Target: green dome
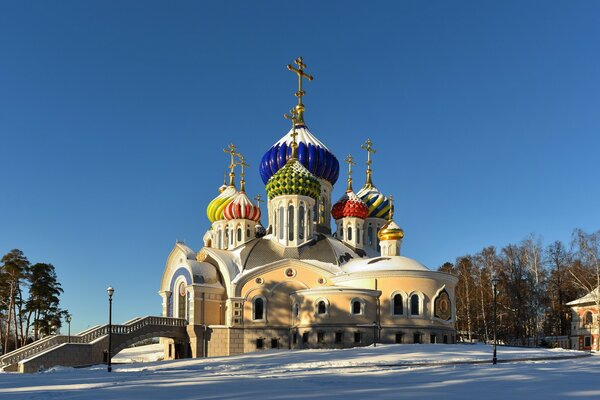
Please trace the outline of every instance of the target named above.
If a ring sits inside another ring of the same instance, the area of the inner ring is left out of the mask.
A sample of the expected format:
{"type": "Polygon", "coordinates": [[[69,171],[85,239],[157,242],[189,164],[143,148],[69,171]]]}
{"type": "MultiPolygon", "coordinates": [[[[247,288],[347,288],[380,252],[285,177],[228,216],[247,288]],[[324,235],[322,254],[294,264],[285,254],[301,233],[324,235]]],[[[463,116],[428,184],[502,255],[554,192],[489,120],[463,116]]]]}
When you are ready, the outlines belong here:
{"type": "Polygon", "coordinates": [[[296,159],[290,159],[287,163],[272,176],[268,180],[266,187],[268,198],[272,199],[278,196],[285,195],[301,195],[310,197],[317,200],[321,192],[320,184],[317,178],[311,173],[296,159]]]}

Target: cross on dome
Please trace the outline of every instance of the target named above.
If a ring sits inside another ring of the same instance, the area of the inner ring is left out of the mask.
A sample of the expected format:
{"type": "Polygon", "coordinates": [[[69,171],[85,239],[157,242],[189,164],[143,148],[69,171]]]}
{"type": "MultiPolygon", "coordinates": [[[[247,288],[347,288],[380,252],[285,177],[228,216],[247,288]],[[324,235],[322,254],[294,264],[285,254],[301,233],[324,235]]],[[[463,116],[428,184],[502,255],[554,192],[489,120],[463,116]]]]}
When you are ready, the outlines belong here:
{"type": "Polygon", "coordinates": [[[394,208],[393,207],[393,195],[390,194],[388,198],[389,200],[390,208],[389,212],[388,221],[392,221],[393,217],[394,208]]]}
{"type": "Polygon", "coordinates": [[[362,145],[361,144],[361,148],[367,151],[367,163],[366,161],[367,169],[367,177],[365,186],[372,186],[372,180],[371,176],[372,174],[371,163],[372,165],[371,155],[372,153],[376,153],[376,151],[372,146],[373,143],[369,137],[366,142],[362,145]]]}
{"type": "Polygon", "coordinates": [[[254,199],[257,203],[257,206],[260,208],[262,202],[264,202],[264,201],[261,196],[262,195],[258,194],[254,197],[254,199]]]}
{"type": "Polygon", "coordinates": [[[226,148],[222,150],[226,153],[229,153],[231,157],[231,161],[229,166],[230,170],[229,177],[230,177],[229,186],[235,186],[234,178],[235,176],[234,169],[236,164],[235,161],[236,149],[235,145],[232,143],[226,148]]]}
{"type": "Polygon", "coordinates": [[[239,159],[239,161],[235,162],[235,165],[237,165],[241,167],[240,180],[240,190],[241,192],[245,192],[245,167],[249,167],[250,165],[245,162],[245,157],[240,153],[235,153],[235,154],[239,159]]]}
{"type": "Polygon", "coordinates": [[[304,64],[302,57],[298,57],[294,62],[297,66],[297,68],[288,63],[287,69],[297,74],[298,78],[298,91],[294,94],[298,99],[298,103],[296,108],[298,115],[298,119],[296,122],[297,125],[304,125],[303,117],[303,113],[305,108],[302,102],[302,98],[306,93],[303,89],[302,82],[303,84],[303,78],[308,79],[310,82],[314,79],[312,75],[305,73],[304,70],[306,68],[306,64],[304,64]]]}
{"type": "Polygon", "coordinates": [[[296,125],[298,121],[298,111],[293,108],[290,110],[290,114],[284,114],[284,118],[288,119],[292,121],[292,130],[290,134],[292,138],[292,144],[291,142],[292,152],[290,160],[291,159],[297,159],[297,149],[298,145],[296,139],[298,135],[298,134],[296,130],[296,125]]]}
{"type": "Polygon", "coordinates": [[[344,160],[348,165],[348,178],[347,180],[348,184],[347,191],[352,191],[352,166],[357,164],[356,163],[350,153],[344,160]]]}

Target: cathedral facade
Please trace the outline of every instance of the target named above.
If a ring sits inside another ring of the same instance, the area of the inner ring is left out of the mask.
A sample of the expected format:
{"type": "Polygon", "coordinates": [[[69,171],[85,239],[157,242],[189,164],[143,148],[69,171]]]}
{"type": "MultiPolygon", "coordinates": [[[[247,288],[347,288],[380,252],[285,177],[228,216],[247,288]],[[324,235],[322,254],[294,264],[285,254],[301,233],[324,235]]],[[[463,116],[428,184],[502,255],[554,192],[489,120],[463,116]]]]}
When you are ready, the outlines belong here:
{"type": "Polygon", "coordinates": [[[261,223],[260,195],[252,202],[245,189],[246,160],[232,144],[225,150],[230,159],[229,182],[221,187],[217,196],[207,207],[207,216],[211,226],[203,237],[204,247],[197,252],[178,241],[167,258],[160,288],[163,315],[187,319],[189,341],[181,342],[163,338],[166,358],[234,355],[270,348],[339,348],[369,345],[375,343],[453,343],[455,339],[455,275],[430,270],[419,262],[400,255],[404,232],[394,220],[392,199],[384,194],[373,184],[372,155],[375,151],[369,139],[362,147],[367,153],[366,181],[362,188],[355,193],[352,178],[353,157],[347,157],[348,173],[346,193],[333,205],[330,197],[339,176],[340,164],[335,155],[311,133],[304,120],[303,79],[311,80],[300,57],[295,66],[287,65],[298,77],[297,104],[287,117],[292,121],[292,129],[265,152],[259,166],[260,175],[266,187],[266,229],[261,223]],[[240,172],[239,190],[236,184],[236,168],[240,172]]]}

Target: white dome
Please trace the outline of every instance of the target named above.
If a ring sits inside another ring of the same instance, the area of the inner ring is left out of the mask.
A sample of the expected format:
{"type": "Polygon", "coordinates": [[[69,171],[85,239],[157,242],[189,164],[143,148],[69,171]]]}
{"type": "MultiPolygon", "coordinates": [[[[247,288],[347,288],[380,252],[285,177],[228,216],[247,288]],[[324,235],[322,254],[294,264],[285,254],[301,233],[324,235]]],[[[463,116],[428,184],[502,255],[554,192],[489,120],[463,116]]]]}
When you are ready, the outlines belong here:
{"type": "Polygon", "coordinates": [[[369,271],[430,271],[427,267],[415,260],[407,257],[399,256],[383,256],[367,259],[357,259],[347,262],[342,268],[344,272],[349,273],[369,271]]]}

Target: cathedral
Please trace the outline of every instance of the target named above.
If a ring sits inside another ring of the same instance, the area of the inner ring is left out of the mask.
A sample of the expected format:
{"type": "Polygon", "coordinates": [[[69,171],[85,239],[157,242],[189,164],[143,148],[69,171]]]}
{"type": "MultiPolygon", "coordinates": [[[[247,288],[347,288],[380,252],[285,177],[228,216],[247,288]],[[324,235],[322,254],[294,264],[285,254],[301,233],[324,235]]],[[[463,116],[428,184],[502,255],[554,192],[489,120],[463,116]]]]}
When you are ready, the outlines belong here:
{"type": "Polygon", "coordinates": [[[455,286],[458,278],[448,273],[432,271],[417,261],[400,255],[404,232],[394,220],[392,200],[376,187],[373,180],[372,159],[375,150],[370,139],[362,147],[367,154],[365,184],[354,192],[352,175],[353,157],[348,155],[347,187],[343,196],[332,205],[331,195],[340,173],[339,159],[309,130],[304,118],[303,80],[313,80],[301,58],[287,68],[298,76],[297,104],[286,117],[292,122],[292,129],[266,151],[259,164],[260,175],[266,187],[266,225],[262,224],[261,195],[250,198],[245,189],[246,160],[233,144],[225,149],[229,162],[229,180],[218,189],[218,194],[208,205],[206,212],[211,225],[203,237],[204,247],[197,252],[178,241],[167,258],[159,293],[162,298],[162,315],[186,319],[189,340],[162,339],[165,347],[165,359],[233,355],[267,349],[342,348],[384,343],[455,343],[455,286]],[[235,181],[239,170],[239,187],[235,181]]]}

